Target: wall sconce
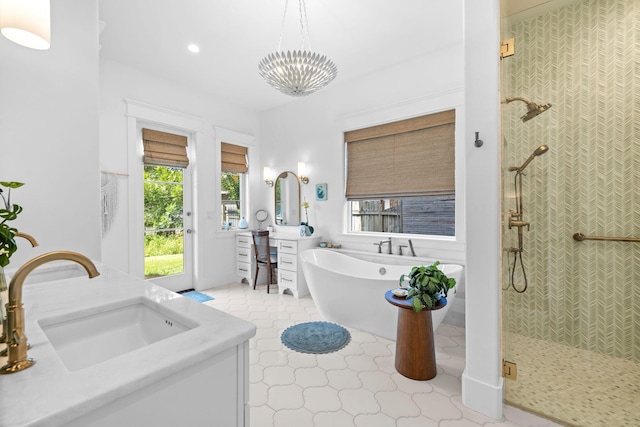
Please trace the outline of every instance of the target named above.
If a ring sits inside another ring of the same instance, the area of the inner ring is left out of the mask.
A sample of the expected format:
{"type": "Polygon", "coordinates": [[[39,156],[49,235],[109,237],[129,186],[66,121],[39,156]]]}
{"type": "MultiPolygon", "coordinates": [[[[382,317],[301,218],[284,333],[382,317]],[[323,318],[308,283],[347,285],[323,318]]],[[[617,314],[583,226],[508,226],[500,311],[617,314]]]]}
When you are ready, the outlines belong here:
{"type": "Polygon", "coordinates": [[[265,166],[263,170],[263,177],[265,184],[269,187],[273,187],[274,183],[273,184],[271,169],[267,166],[265,166]]]}
{"type": "Polygon", "coordinates": [[[51,36],[50,0],[0,0],[0,32],[8,39],[23,46],[39,50],[45,50],[50,48],[51,36]]]}
{"type": "Polygon", "coordinates": [[[300,181],[304,184],[308,184],[309,182],[309,178],[308,178],[306,170],[306,166],[304,162],[298,162],[298,174],[300,181]]]}

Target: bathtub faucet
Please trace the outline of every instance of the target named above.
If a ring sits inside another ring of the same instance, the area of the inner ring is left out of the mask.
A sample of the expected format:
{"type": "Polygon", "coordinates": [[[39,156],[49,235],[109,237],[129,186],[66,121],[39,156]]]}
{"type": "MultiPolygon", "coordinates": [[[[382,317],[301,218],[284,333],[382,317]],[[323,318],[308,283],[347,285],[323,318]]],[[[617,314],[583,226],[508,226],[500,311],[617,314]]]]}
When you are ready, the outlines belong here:
{"type": "Polygon", "coordinates": [[[387,238],[389,239],[380,242],[379,245],[379,253],[381,253],[381,248],[383,244],[388,244],[388,249],[387,253],[390,254],[392,254],[392,247],[391,238],[387,238]]]}
{"type": "Polygon", "coordinates": [[[411,239],[409,239],[408,242],[412,256],[414,257],[416,256],[413,245],[411,239]]]}

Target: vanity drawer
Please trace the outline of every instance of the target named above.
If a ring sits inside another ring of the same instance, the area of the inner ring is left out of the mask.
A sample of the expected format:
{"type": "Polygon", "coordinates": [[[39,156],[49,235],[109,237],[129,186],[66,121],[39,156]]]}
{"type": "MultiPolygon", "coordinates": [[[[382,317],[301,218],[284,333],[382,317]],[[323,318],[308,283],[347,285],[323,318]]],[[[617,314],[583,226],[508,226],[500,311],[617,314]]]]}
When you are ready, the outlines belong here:
{"type": "Polygon", "coordinates": [[[252,248],[250,247],[238,247],[236,248],[237,260],[239,262],[245,262],[250,263],[252,260],[252,248]]]}
{"type": "Polygon", "coordinates": [[[286,240],[278,240],[278,252],[281,253],[297,254],[297,243],[296,241],[286,240]]]}
{"type": "Polygon", "coordinates": [[[297,290],[297,272],[293,271],[283,270],[279,268],[278,271],[278,286],[284,288],[292,289],[293,290],[297,290]]]}
{"type": "Polygon", "coordinates": [[[298,258],[297,254],[292,254],[280,252],[279,251],[278,266],[281,269],[292,271],[297,271],[297,258],[298,258]]]}
{"type": "Polygon", "coordinates": [[[236,270],[238,276],[243,277],[252,278],[252,265],[249,263],[237,262],[236,270]]]}
{"type": "Polygon", "coordinates": [[[252,237],[250,236],[236,236],[237,246],[238,247],[243,247],[250,248],[252,245],[252,237]]]}

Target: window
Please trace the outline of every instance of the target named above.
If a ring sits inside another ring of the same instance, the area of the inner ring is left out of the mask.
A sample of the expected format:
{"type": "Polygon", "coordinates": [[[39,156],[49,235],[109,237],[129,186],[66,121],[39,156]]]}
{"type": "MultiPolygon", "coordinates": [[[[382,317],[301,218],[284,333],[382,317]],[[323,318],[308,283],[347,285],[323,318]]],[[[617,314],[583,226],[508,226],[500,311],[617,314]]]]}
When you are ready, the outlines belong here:
{"type": "Polygon", "coordinates": [[[247,147],[221,142],[221,224],[224,229],[236,228],[242,216],[243,196],[243,188],[245,188],[245,175],[248,170],[248,152],[247,147]]]}
{"type": "Polygon", "coordinates": [[[349,203],[350,232],[381,232],[449,236],[455,235],[455,157],[454,152],[455,110],[442,112],[368,128],[345,132],[347,180],[346,197],[349,203]]]}

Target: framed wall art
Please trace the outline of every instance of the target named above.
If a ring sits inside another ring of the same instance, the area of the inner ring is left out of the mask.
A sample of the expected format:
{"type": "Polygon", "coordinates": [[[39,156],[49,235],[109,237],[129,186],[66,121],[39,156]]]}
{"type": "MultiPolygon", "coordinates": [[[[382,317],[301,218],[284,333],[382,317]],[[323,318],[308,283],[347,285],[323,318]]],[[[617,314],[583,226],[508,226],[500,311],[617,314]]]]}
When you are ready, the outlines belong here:
{"type": "Polygon", "coordinates": [[[319,201],[326,201],[327,199],[327,186],[326,182],[321,184],[316,184],[315,189],[316,200],[319,201]]]}

